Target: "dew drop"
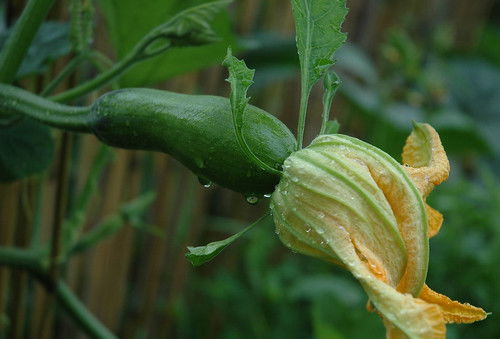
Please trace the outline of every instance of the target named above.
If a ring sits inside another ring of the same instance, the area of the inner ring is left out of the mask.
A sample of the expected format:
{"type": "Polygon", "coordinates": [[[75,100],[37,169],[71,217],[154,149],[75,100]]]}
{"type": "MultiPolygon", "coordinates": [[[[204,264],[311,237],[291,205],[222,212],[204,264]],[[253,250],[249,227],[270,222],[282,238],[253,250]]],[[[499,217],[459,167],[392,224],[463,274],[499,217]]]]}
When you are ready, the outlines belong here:
{"type": "Polygon", "coordinates": [[[320,235],[325,233],[324,229],[320,228],[319,228],[316,230],[319,235],[320,233],[320,235]]]}
{"type": "Polygon", "coordinates": [[[305,231],[306,233],[310,233],[311,229],[309,226],[305,231]]]}
{"type": "Polygon", "coordinates": [[[254,205],[258,203],[259,199],[257,196],[256,196],[251,195],[246,197],[246,200],[249,204],[254,205]]]}
{"type": "Polygon", "coordinates": [[[264,197],[266,198],[270,198],[271,196],[271,194],[265,194],[264,197]]]}
{"type": "Polygon", "coordinates": [[[322,219],[325,217],[325,214],[321,212],[319,212],[318,215],[319,218],[322,219]]]}
{"type": "Polygon", "coordinates": [[[207,179],[200,177],[198,177],[198,180],[201,185],[206,188],[210,188],[212,186],[212,182],[207,179]]]}
{"type": "Polygon", "coordinates": [[[294,176],[294,177],[291,178],[292,181],[296,183],[299,181],[299,178],[298,178],[294,176]]]}

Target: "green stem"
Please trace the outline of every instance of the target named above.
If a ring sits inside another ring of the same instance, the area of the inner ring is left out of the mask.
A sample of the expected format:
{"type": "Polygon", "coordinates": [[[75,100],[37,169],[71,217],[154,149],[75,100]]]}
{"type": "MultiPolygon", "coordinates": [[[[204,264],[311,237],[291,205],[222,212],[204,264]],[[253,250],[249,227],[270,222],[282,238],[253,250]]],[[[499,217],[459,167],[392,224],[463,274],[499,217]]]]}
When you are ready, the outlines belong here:
{"type": "Polygon", "coordinates": [[[93,315],[64,282],[60,281],[57,285],[55,292],[58,302],[64,309],[69,316],[74,319],[87,334],[92,338],[113,339],[117,337],[112,333],[93,315]]]}
{"type": "Polygon", "coordinates": [[[51,94],[62,81],[73,73],[77,67],[81,64],[88,58],[86,54],[81,54],[71,60],[65,67],[43,90],[40,95],[45,97],[51,94]]]}
{"type": "Polygon", "coordinates": [[[307,79],[307,76],[303,75],[302,74],[301,92],[301,96],[299,114],[297,133],[297,150],[302,150],[305,125],[308,106],[308,101],[311,90],[304,79],[307,79]]]}
{"type": "Polygon", "coordinates": [[[19,68],[38,29],[53,4],[54,0],[29,0],[29,1],[15,25],[13,31],[9,36],[0,54],[0,82],[7,83],[11,83],[14,81],[19,68]]]}
{"type": "Polygon", "coordinates": [[[80,97],[84,95],[100,88],[108,84],[124,72],[135,62],[131,59],[127,58],[116,64],[110,69],[100,74],[96,77],[78,86],[59,94],[50,97],[51,101],[62,102],[67,102],[73,99],[80,97]]]}
{"type": "Polygon", "coordinates": [[[52,126],[70,131],[83,132],[90,132],[89,123],[91,107],[75,107],[59,104],[46,99],[19,88],[8,85],[0,84],[0,111],[7,113],[24,115],[35,119],[52,126]]]}
{"type": "Polygon", "coordinates": [[[99,320],[95,318],[74,294],[65,283],[61,281],[56,284],[50,278],[45,268],[42,266],[39,253],[31,250],[26,250],[15,248],[10,248],[0,247],[0,266],[7,266],[27,271],[44,285],[47,290],[54,293],[59,304],[67,315],[71,317],[85,332],[89,337],[107,339],[116,338],[99,320]]]}
{"type": "Polygon", "coordinates": [[[94,64],[97,69],[102,72],[112,67],[113,66],[113,62],[106,56],[100,52],[95,50],[90,52],[89,59],[90,57],[90,62],[94,64]]]}
{"type": "Polygon", "coordinates": [[[337,75],[333,72],[330,72],[325,75],[324,84],[323,104],[322,123],[319,135],[320,134],[324,134],[327,126],[327,122],[329,121],[329,117],[333,99],[337,90],[340,85],[340,81],[337,75]]]}

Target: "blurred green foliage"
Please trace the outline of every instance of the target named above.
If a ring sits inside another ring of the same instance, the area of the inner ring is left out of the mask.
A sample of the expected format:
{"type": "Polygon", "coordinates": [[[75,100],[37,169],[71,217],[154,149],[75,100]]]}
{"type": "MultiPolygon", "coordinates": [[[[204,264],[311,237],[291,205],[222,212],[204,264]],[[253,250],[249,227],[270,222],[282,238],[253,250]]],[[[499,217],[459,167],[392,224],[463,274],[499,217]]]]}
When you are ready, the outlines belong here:
{"type": "MultiPolygon", "coordinates": [[[[220,42],[204,46],[176,48],[167,53],[156,56],[135,66],[120,79],[120,86],[125,87],[136,87],[154,84],[176,75],[200,69],[221,62],[229,45],[234,43],[228,14],[224,12],[218,15],[212,23],[214,29],[221,38],[220,42]]],[[[187,8],[211,1],[207,0],[182,0],[168,1],[158,0],[142,2],[139,10],[135,0],[103,0],[98,3],[105,16],[110,39],[115,51],[118,60],[124,57],[144,35],[156,26],[166,21],[174,15],[187,8]]]]}

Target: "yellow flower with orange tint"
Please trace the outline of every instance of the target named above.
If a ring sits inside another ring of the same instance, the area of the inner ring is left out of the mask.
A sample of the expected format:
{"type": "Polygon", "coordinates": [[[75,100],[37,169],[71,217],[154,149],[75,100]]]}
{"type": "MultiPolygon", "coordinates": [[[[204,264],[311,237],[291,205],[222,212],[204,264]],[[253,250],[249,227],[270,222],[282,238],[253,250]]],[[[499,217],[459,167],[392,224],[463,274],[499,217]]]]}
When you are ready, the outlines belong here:
{"type": "Polygon", "coordinates": [[[403,150],[403,166],[380,149],[354,138],[339,134],[319,136],[306,148],[292,154],[284,163],[283,177],[272,196],[271,206],[277,233],[284,244],[296,251],[332,262],[349,270],[359,281],[369,297],[369,309],[375,309],[384,320],[388,338],[445,338],[445,322],[468,323],[483,319],[487,316],[482,309],[454,301],[430,289],[425,283],[428,264],[429,243],[428,239],[439,231],[443,220],[442,215],[424,202],[434,187],[448,178],[449,162],[438,135],[429,124],[415,124],[403,150]]]}

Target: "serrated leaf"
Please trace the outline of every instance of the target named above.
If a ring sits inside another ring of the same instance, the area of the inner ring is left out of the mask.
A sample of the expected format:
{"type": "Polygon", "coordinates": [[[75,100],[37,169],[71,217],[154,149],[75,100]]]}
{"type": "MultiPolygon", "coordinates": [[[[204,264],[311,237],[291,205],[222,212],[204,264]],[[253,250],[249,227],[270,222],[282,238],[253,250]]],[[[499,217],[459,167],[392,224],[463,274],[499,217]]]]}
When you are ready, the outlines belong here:
{"type": "Polygon", "coordinates": [[[345,0],[292,0],[292,5],[296,29],[296,41],[301,67],[302,78],[310,89],[322,76],[333,63],[333,53],[346,41],[346,34],[341,32],[341,26],[347,13],[347,9],[345,5],[345,0]]]}
{"type": "Polygon", "coordinates": [[[248,68],[243,60],[239,60],[233,56],[229,48],[228,52],[223,62],[224,66],[228,67],[229,77],[225,80],[230,83],[231,87],[230,100],[232,112],[235,120],[235,127],[240,130],[243,123],[243,114],[250,98],[247,97],[247,92],[249,88],[253,83],[253,78],[256,71],[248,68]]]}
{"type": "Polygon", "coordinates": [[[234,127],[238,143],[240,147],[245,153],[250,160],[263,169],[275,173],[278,171],[260,160],[249,147],[245,140],[242,132],[243,124],[243,117],[245,110],[250,98],[247,97],[247,92],[249,88],[253,83],[253,79],[255,71],[248,68],[243,60],[239,60],[233,56],[229,48],[227,54],[223,62],[224,66],[228,67],[229,73],[229,77],[225,80],[230,83],[231,88],[230,101],[234,127]]]}
{"type": "Polygon", "coordinates": [[[21,121],[15,122],[8,126],[0,126],[0,182],[5,182],[17,180],[40,172],[44,170],[50,165],[54,151],[54,141],[50,130],[47,126],[30,119],[22,119],[21,121]]]}
{"type": "Polygon", "coordinates": [[[239,232],[226,239],[210,243],[204,246],[192,247],[188,247],[188,253],[186,253],[186,258],[190,261],[193,266],[199,266],[211,260],[216,256],[221,253],[224,249],[235,241],[239,238],[250,229],[260,224],[265,224],[272,221],[272,219],[268,213],[262,217],[255,222],[239,232]]]}

